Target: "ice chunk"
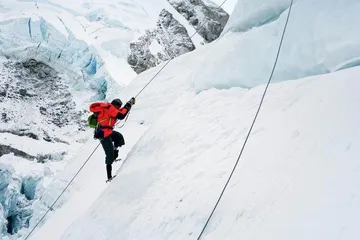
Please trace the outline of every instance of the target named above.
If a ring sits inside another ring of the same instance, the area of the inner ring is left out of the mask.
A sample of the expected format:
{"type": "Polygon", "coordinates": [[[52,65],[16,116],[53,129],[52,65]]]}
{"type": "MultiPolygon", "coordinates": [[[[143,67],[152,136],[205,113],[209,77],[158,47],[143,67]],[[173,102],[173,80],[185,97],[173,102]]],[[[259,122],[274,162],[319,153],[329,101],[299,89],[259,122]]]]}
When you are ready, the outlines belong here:
{"type": "MultiPolygon", "coordinates": [[[[239,0],[235,6],[228,22],[224,30],[223,29],[223,34],[229,31],[238,32],[246,31],[254,27],[263,25],[278,18],[282,12],[284,12],[289,6],[290,0],[274,0],[270,1],[258,0],[239,0]]],[[[296,0],[293,1],[296,2],[296,0]]]]}
{"type": "Polygon", "coordinates": [[[4,195],[3,193],[4,191],[8,186],[10,182],[11,176],[13,172],[13,171],[11,168],[4,164],[0,163],[0,203],[3,202],[4,195]]]}
{"type": "Polygon", "coordinates": [[[32,200],[36,197],[35,196],[37,185],[41,179],[41,177],[37,176],[36,177],[32,176],[27,176],[23,178],[22,186],[21,190],[21,194],[22,192],[28,200],[32,200]]]}
{"type": "Polygon", "coordinates": [[[3,208],[3,207],[0,203],[0,234],[4,235],[2,234],[6,233],[6,226],[7,222],[4,216],[5,216],[3,208]]]}
{"type": "MultiPolygon", "coordinates": [[[[302,0],[294,4],[277,65],[272,82],[276,82],[302,78],[308,76],[326,73],[345,68],[358,65],[357,59],[360,55],[360,36],[358,32],[358,22],[360,22],[360,2],[353,0],[343,1],[331,0],[314,2],[310,0],[302,0]]],[[[197,72],[194,82],[195,87],[198,92],[212,87],[221,88],[228,88],[237,86],[250,88],[267,82],[271,72],[279,45],[288,10],[287,10],[276,20],[246,32],[228,32],[215,44],[208,48],[203,59],[204,68],[197,72]]],[[[232,19],[242,19],[235,10],[232,19]]],[[[241,22],[235,26],[239,26],[238,30],[243,30],[243,26],[241,22]]]]}

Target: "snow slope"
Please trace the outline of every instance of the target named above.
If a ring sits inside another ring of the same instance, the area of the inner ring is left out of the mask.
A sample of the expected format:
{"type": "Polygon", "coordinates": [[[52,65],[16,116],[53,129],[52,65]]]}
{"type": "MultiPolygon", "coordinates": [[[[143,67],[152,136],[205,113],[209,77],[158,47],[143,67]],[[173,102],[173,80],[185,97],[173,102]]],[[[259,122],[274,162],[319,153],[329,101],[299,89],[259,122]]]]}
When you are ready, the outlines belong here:
{"type": "MultiPolygon", "coordinates": [[[[106,176],[103,151],[100,145],[86,166],[60,200],[54,207],[58,210],[47,215],[46,222],[43,231],[47,229],[49,236],[39,236],[35,234],[32,238],[37,239],[54,239],[60,236],[67,227],[70,226],[74,219],[69,218],[69,211],[74,216],[82,215],[101,194],[107,186],[104,180],[106,176]],[[57,224],[59,220],[63,223],[61,225],[57,224]]],[[[67,165],[62,172],[57,175],[56,178],[49,186],[43,194],[48,204],[52,204],[55,199],[90,155],[89,150],[93,150],[98,146],[99,142],[93,139],[89,139],[86,143],[67,165]]],[[[120,158],[124,160],[134,144],[147,128],[135,123],[130,123],[131,133],[128,128],[123,130],[122,133],[126,139],[126,145],[121,148],[120,158]]],[[[37,223],[44,214],[44,209],[40,209],[41,211],[36,212],[32,220],[37,223]]],[[[116,172],[125,162],[121,161],[113,164],[113,171],[116,172]]],[[[20,234],[26,234],[27,230],[23,230],[20,234]]],[[[38,202],[36,207],[40,206],[40,202],[38,202]]]]}
{"type": "MultiPolygon", "coordinates": [[[[343,239],[355,239],[360,236],[357,226],[360,212],[359,147],[360,131],[356,127],[360,117],[357,110],[360,99],[358,94],[360,67],[305,79],[274,84],[270,88],[264,106],[235,175],[206,233],[206,239],[334,239],[339,236],[343,239]]],[[[253,117],[263,90],[263,85],[249,90],[234,88],[227,90],[208,90],[196,95],[190,91],[177,99],[151,127],[134,147],[119,175],[85,214],[65,232],[61,239],[179,239],[193,239],[198,235],[219,194],[236,159],[253,117]]]]}

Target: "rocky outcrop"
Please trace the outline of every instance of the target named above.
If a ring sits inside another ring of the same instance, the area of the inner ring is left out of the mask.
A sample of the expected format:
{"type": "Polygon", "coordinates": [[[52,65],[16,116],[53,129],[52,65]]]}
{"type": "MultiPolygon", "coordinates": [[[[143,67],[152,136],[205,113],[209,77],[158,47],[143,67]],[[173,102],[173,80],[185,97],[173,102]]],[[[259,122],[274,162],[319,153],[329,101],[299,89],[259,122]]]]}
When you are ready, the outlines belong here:
{"type": "Polygon", "coordinates": [[[164,47],[165,53],[168,55],[162,60],[172,59],[176,57],[191,51],[195,49],[195,47],[185,27],[180,24],[173,16],[172,14],[165,10],[162,10],[159,16],[159,19],[157,23],[157,28],[158,36],[157,40],[160,45],[164,47]]]}
{"type": "Polygon", "coordinates": [[[185,17],[188,21],[196,30],[198,34],[202,36],[207,43],[211,42],[218,38],[223,30],[229,18],[229,14],[222,9],[217,6],[213,4],[208,0],[204,4],[204,1],[200,0],[167,0],[181,15],[185,17]]]}
{"type": "Polygon", "coordinates": [[[152,30],[147,30],[145,35],[141,36],[137,41],[133,42],[130,43],[130,52],[127,59],[128,62],[135,72],[138,74],[150,68],[154,67],[158,64],[160,63],[160,59],[157,58],[154,54],[150,52],[150,48],[151,42],[155,39],[156,33],[156,31],[152,30]]]}
{"type": "MultiPolygon", "coordinates": [[[[68,134],[75,134],[80,132],[86,123],[84,119],[84,111],[77,110],[73,95],[70,89],[70,80],[65,75],[58,72],[45,63],[31,59],[21,62],[9,59],[0,66],[0,134],[11,138],[0,143],[0,159],[21,158],[25,161],[30,161],[42,164],[53,161],[62,161],[67,153],[63,151],[42,151],[35,153],[36,151],[27,152],[27,148],[17,148],[22,145],[11,141],[12,137],[18,141],[38,141],[42,141],[67,143],[62,137],[68,139],[68,134]]],[[[0,234],[14,235],[22,228],[27,228],[33,213],[32,204],[39,196],[39,192],[42,188],[41,181],[48,168],[44,166],[44,171],[35,171],[31,173],[19,174],[8,164],[0,164],[0,234]]]]}
{"type": "Polygon", "coordinates": [[[80,120],[82,113],[75,109],[75,103],[69,90],[69,87],[65,80],[52,68],[44,63],[33,60],[29,60],[24,62],[17,62],[9,61],[5,63],[0,74],[0,109],[1,113],[0,122],[6,126],[11,122],[10,127],[0,128],[0,132],[8,132],[20,136],[28,136],[34,139],[43,139],[49,141],[53,141],[48,129],[51,125],[60,128],[70,125],[81,126],[80,120]]]}
{"type": "Polygon", "coordinates": [[[195,49],[195,47],[185,27],[180,24],[173,16],[173,15],[164,9],[163,9],[159,16],[156,29],[150,29],[136,41],[130,44],[130,53],[128,57],[128,62],[134,70],[138,74],[167,60],[172,59],[183,54],[191,51],[195,49]]]}
{"type": "MultiPolygon", "coordinates": [[[[130,43],[130,52],[127,59],[129,64],[133,69],[138,74],[163,62],[177,57],[183,54],[194,50],[195,46],[192,41],[185,27],[177,21],[171,13],[163,9],[159,15],[156,28],[147,30],[144,35],[140,37],[135,41],[130,43]]],[[[209,1],[195,0],[167,0],[195,29],[199,35],[203,38],[205,43],[210,43],[219,37],[229,19],[229,15],[225,11],[209,1]]]]}
{"type": "Polygon", "coordinates": [[[16,156],[17,156],[30,160],[34,160],[35,158],[35,157],[31,155],[26,153],[26,152],[20,150],[7,145],[0,144],[0,157],[4,155],[12,153],[13,154],[16,156]]]}

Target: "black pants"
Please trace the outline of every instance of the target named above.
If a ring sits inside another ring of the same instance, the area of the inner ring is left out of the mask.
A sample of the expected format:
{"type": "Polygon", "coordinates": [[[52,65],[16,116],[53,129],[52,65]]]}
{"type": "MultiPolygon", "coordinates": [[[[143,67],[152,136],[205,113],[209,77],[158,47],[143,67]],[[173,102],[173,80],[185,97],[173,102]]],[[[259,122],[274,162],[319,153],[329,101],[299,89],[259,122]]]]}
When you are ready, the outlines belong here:
{"type": "Polygon", "coordinates": [[[105,159],[107,173],[107,177],[110,178],[112,177],[111,171],[112,173],[112,166],[111,166],[115,159],[114,158],[114,148],[120,147],[125,144],[124,139],[121,133],[114,131],[113,132],[113,133],[106,138],[102,140],[101,139],[101,144],[104,150],[106,156],[105,159]]]}

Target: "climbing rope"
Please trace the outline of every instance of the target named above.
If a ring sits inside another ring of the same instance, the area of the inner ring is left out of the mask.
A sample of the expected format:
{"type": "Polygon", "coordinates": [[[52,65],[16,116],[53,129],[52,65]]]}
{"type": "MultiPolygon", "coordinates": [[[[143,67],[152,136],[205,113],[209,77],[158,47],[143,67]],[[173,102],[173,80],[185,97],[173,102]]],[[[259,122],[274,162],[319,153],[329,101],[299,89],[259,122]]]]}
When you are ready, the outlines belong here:
{"type": "MultiPolygon", "coordinates": [[[[25,238],[24,240],[27,240],[41,222],[46,216],[53,208],[57,202],[71,184],[80,172],[85,166],[97,149],[100,145],[100,143],[98,143],[98,144],[93,151],[73,177],[60,194],[49,208],[28,234],[25,238]]],[[[169,59],[160,69],[139,92],[135,96],[136,99],[144,90],[159,74],[170,62],[173,59],[169,59]]],[[[203,24],[200,25],[198,29],[194,32],[190,38],[191,39],[197,34],[197,30],[201,28],[204,24],[206,24],[208,20],[206,19],[203,24]]],[[[125,124],[130,114],[130,111],[129,111],[126,118],[124,122],[119,128],[122,128],[125,124]]],[[[225,1],[216,9],[216,11],[220,9],[222,6],[227,0],[223,0],[225,1]]],[[[104,82],[100,88],[104,86],[105,82],[104,82]]]]}
{"type": "Polygon", "coordinates": [[[267,92],[267,90],[272,79],[278,60],[283,41],[284,36],[287,28],[288,22],[292,8],[293,0],[290,0],[290,4],[288,13],[287,17],[283,31],[278,49],[275,61],[269,78],[264,91],[258,108],[245,140],[238,157],[233,168],[225,185],[214,207],[213,208],[211,213],[208,218],[197,239],[198,240],[201,238],[211,219],[223,195],[232,177],[235,170],[236,169],[245,147],[251,133],[254,125],[256,121],[261,108],[265,97],[267,92]]]}

